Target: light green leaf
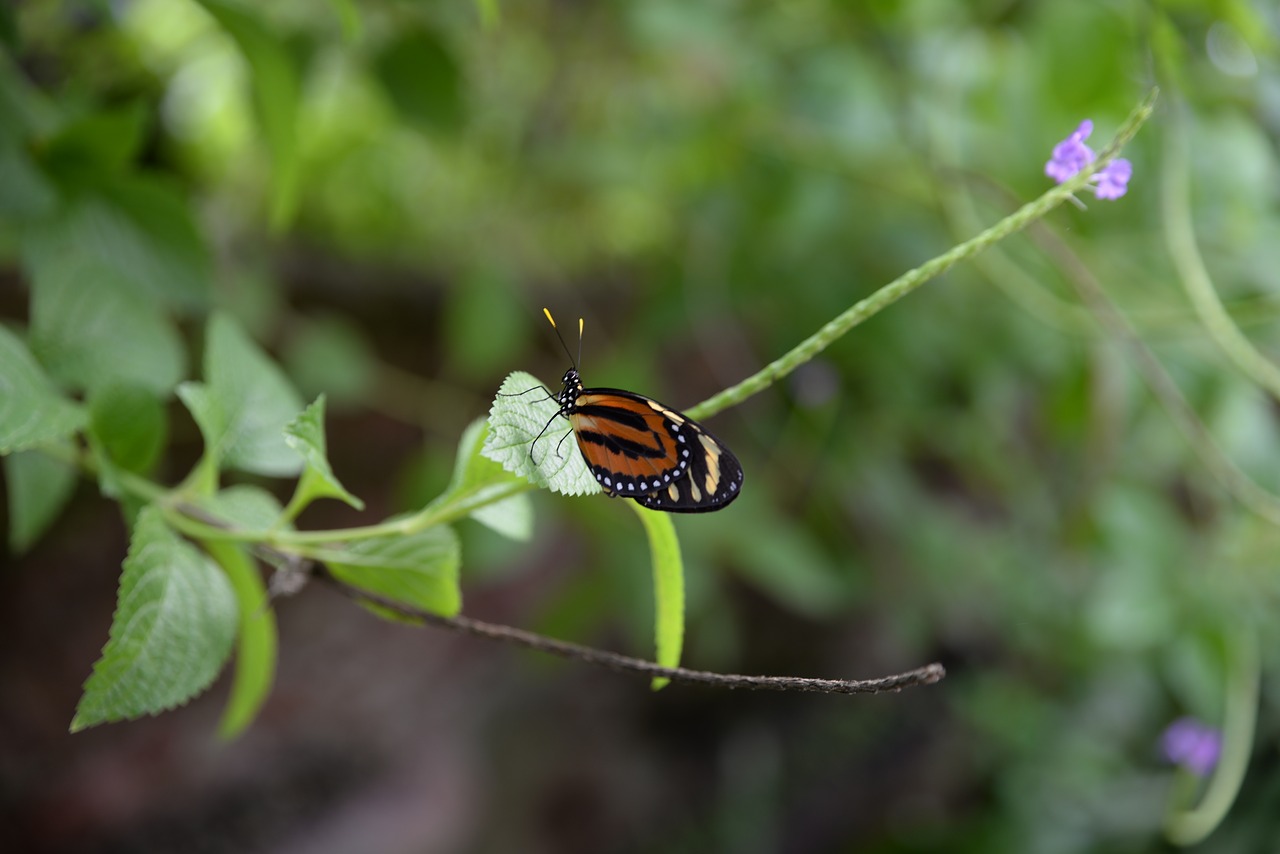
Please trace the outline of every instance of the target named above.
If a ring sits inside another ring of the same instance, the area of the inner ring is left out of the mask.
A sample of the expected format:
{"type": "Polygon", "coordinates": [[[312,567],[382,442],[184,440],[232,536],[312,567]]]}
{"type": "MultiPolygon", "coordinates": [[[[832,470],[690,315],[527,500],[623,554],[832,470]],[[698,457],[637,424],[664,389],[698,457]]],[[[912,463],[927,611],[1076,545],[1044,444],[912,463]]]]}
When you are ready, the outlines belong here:
{"type": "Polygon", "coordinates": [[[284,428],[302,408],[301,400],[278,368],[230,316],[218,313],[211,319],[208,329],[204,367],[205,383],[184,383],[178,387],[178,395],[188,407],[200,428],[206,444],[206,455],[220,468],[231,468],[258,474],[281,476],[296,474],[302,468],[302,459],[284,441],[284,428]]]}
{"type": "Polygon", "coordinates": [[[453,530],[447,526],[439,526],[406,536],[391,536],[354,542],[339,556],[326,557],[325,562],[335,577],[347,584],[437,614],[452,616],[460,612],[461,596],[459,585],[460,545],[453,530]]]}
{"type": "Polygon", "coordinates": [[[500,23],[501,15],[501,11],[498,0],[476,0],[476,4],[478,9],[482,26],[487,30],[494,28],[500,23]]]}
{"type": "MultiPolygon", "coordinates": [[[[649,543],[654,580],[656,663],[671,668],[679,667],[683,641],[685,601],[683,567],[679,544],[671,517],[665,513],[649,510],[634,502],[625,502],[633,508],[644,526],[649,543]]],[[[654,690],[663,688],[670,680],[666,678],[655,678],[651,683],[654,690]]]]}
{"type": "Polygon", "coordinates": [[[270,218],[273,228],[282,229],[292,221],[296,208],[300,171],[297,141],[297,128],[301,92],[300,73],[286,44],[260,21],[250,5],[232,0],[198,0],[233,39],[249,65],[255,106],[273,161],[273,198],[270,218]]]}
{"type": "Polygon", "coordinates": [[[260,487],[248,484],[236,484],[199,500],[199,507],[236,530],[245,531],[265,531],[277,526],[292,527],[281,523],[282,508],[275,496],[260,487]]]}
{"type": "MultiPolygon", "coordinates": [[[[460,441],[453,478],[448,489],[435,503],[465,500],[482,501],[523,480],[481,454],[488,436],[488,426],[486,420],[478,419],[466,428],[460,441]]],[[[503,536],[520,541],[527,541],[533,534],[533,509],[527,495],[519,494],[483,506],[471,512],[470,516],[503,536]]]]}
{"type": "Polygon", "coordinates": [[[376,356],[369,342],[357,326],[337,316],[301,317],[291,324],[291,332],[281,357],[290,375],[307,396],[316,396],[322,392],[337,405],[367,400],[376,388],[378,367],[376,356]]]}
{"type": "Polygon", "coordinates": [[[258,568],[243,548],[227,541],[207,541],[204,546],[225,572],[234,592],[240,615],[234,677],[228,702],[219,726],[219,734],[227,740],[238,736],[252,721],[265,701],[274,679],[277,657],[278,638],[274,611],[269,607],[268,596],[258,568]]]}
{"type": "Polygon", "coordinates": [[[35,450],[12,454],[4,459],[5,477],[7,487],[10,522],[9,545],[11,553],[21,554],[30,549],[48,529],[57,518],[74,492],[77,476],[75,467],[35,450]]]}
{"type": "Polygon", "coordinates": [[[73,389],[89,390],[109,385],[128,384],[166,397],[186,371],[185,351],[175,327],[154,302],[116,270],[94,258],[75,253],[44,262],[35,269],[32,285],[31,349],[51,375],[73,389]]]}
{"type": "Polygon", "coordinates": [[[121,580],[118,602],[108,641],[87,682],[71,726],[72,733],[103,722],[154,714],[183,704],[209,686],[225,663],[234,641],[238,619],[235,596],[225,576],[211,560],[167,528],[157,507],[146,507],[138,517],[121,580]]]}
{"type": "Polygon", "coordinates": [[[0,455],[28,448],[45,441],[60,439],[73,433],[85,423],[88,417],[81,407],[61,397],[36,363],[23,343],[8,329],[0,326],[0,455]]]}
{"type": "Polygon", "coordinates": [[[23,236],[23,261],[32,280],[39,280],[45,265],[58,264],[69,256],[95,260],[119,274],[118,282],[130,284],[136,296],[185,314],[204,310],[212,295],[212,261],[184,197],[168,183],[132,175],[109,181],[94,195],[81,197],[55,216],[27,228],[23,236]]]}
{"type": "Polygon", "coordinates": [[[285,427],[285,442],[301,454],[305,462],[305,467],[288,509],[288,518],[293,518],[314,499],[325,497],[337,498],[362,511],[365,503],[345,489],[333,473],[327,458],[324,424],[324,410],[325,398],[322,394],[302,413],[285,427]]]}
{"type": "Polygon", "coordinates": [[[539,486],[566,495],[598,494],[602,489],[592,476],[572,436],[565,438],[571,430],[567,422],[557,418],[559,406],[543,392],[541,383],[526,372],[513,372],[504,381],[491,408],[488,421],[489,433],[482,452],[485,457],[498,463],[505,469],[539,486]],[[533,440],[540,435],[536,445],[533,440]]]}

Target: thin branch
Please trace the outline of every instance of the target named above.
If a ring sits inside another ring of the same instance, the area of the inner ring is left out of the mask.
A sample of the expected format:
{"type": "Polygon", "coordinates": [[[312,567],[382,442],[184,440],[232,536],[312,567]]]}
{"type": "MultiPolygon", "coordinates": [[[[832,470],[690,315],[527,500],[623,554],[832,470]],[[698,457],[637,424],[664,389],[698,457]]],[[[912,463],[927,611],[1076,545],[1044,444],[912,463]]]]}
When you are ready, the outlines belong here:
{"type": "Polygon", "coordinates": [[[353,601],[372,604],[406,618],[437,627],[511,644],[616,671],[666,678],[674,682],[705,685],[718,688],[840,694],[870,694],[899,691],[903,688],[936,683],[946,675],[942,664],[934,663],[903,673],[863,680],[846,680],[775,676],[752,676],[665,667],[652,662],[608,651],[559,640],[505,625],[490,623],[462,616],[446,617],[409,606],[391,599],[349,586],[336,578],[320,565],[311,570],[313,576],[329,583],[353,601]]]}

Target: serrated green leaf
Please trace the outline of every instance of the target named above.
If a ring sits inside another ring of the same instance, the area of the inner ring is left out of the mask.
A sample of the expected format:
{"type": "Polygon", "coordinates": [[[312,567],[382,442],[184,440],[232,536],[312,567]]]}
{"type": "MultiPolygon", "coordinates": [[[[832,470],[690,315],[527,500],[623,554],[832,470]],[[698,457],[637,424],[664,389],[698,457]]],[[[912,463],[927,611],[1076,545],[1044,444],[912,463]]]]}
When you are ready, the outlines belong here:
{"type": "MultiPolygon", "coordinates": [[[[436,503],[461,499],[482,500],[489,495],[504,491],[514,483],[523,482],[522,478],[508,472],[500,465],[484,456],[482,452],[488,436],[488,422],[478,418],[466,428],[460,441],[453,477],[449,487],[436,503]]],[[[519,494],[478,508],[469,514],[474,519],[506,537],[525,542],[533,535],[533,509],[527,495],[519,494]]]]}
{"type": "Polygon", "coordinates": [[[325,395],[321,395],[285,428],[285,442],[301,454],[305,462],[305,468],[289,506],[289,514],[292,519],[315,498],[330,497],[339,499],[359,510],[363,510],[364,503],[345,489],[333,473],[327,458],[324,424],[325,395]]]}
{"type": "Polygon", "coordinates": [[[166,397],[186,371],[185,349],[175,327],[157,306],[117,271],[98,260],[75,253],[40,264],[33,273],[31,349],[50,374],[69,387],[84,391],[111,385],[132,385],[166,397]]]}
{"type": "Polygon", "coordinates": [[[31,279],[38,279],[44,266],[59,263],[68,256],[92,259],[119,273],[121,282],[129,284],[138,296],[179,312],[192,313],[205,309],[212,298],[212,261],[183,196],[167,183],[132,175],[107,181],[94,194],[78,198],[55,216],[28,227],[23,234],[23,260],[31,279]]]}
{"type": "Polygon", "coordinates": [[[205,383],[184,383],[178,387],[178,394],[195,418],[206,443],[206,456],[220,468],[231,468],[264,475],[283,476],[299,473],[303,460],[284,440],[284,428],[302,408],[301,400],[278,368],[228,315],[217,313],[209,323],[204,364],[205,383]]]}
{"type": "Polygon", "coordinates": [[[300,73],[286,44],[259,20],[249,5],[229,0],[198,0],[233,39],[249,66],[255,106],[273,161],[271,224],[279,230],[292,221],[296,208],[300,170],[297,141],[298,114],[301,94],[300,73]]]}
{"type": "Polygon", "coordinates": [[[122,470],[137,473],[148,473],[159,458],[166,442],[167,426],[164,405],[149,389],[126,385],[112,385],[96,389],[89,395],[90,433],[110,461],[122,470]]]}
{"type": "Polygon", "coordinates": [[[448,46],[438,34],[422,26],[404,28],[374,58],[374,69],[389,98],[406,121],[431,130],[451,132],[457,130],[466,120],[461,71],[448,46]]]}
{"type": "MultiPolygon", "coordinates": [[[[665,513],[649,510],[634,502],[626,502],[635,510],[645,529],[649,544],[654,579],[656,662],[666,667],[674,668],[679,666],[683,643],[685,600],[683,567],[679,544],[671,517],[665,513]]],[[[655,678],[650,685],[655,690],[659,690],[671,681],[666,678],[655,678]]]]}
{"type": "Polygon", "coordinates": [[[281,522],[282,508],[275,496],[260,487],[249,484],[237,484],[200,499],[198,506],[236,530],[247,531],[264,531],[276,527],[292,527],[281,522]]]}
{"type": "Polygon", "coordinates": [[[355,542],[339,556],[324,560],[335,577],[347,584],[430,612],[448,616],[457,615],[461,606],[461,594],[459,586],[460,546],[454,531],[447,526],[437,526],[418,533],[405,536],[391,536],[355,542]]]}
{"type": "Polygon", "coordinates": [[[219,735],[226,739],[237,737],[252,721],[265,701],[274,679],[278,642],[274,611],[269,606],[268,595],[259,570],[244,548],[225,541],[209,541],[203,545],[227,575],[235,595],[240,617],[235,662],[235,672],[230,695],[219,728],[219,735]]]}
{"type": "Polygon", "coordinates": [[[0,326],[0,455],[22,450],[44,442],[59,439],[72,434],[86,422],[88,416],[81,407],[61,397],[47,377],[43,374],[24,344],[8,329],[0,326]]]}
{"type": "Polygon", "coordinates": [[[75,467],[38,451],[31,450],[12,454],[4,459],[10,521],[9,550],[16,555],[24,553],[39,540],[57,518],[74,492],[77,476],[75,467]]]}
{"type": "Polygon", "coordinates": [[[71,724],[72,733],[100,723],[154,714],[182,704],[209,687],[230,654],[239,618],[234,592],[222,571],[201,552],[178,537],[165,524],[159,510],[152,505],[141,512],[133,532],[129,554],[124,563],[117,606],[108,641],[89,678],[71,724]]]}
{"type": "Polygon", "coordinates": [[[577,448],[573,437],[565,438],[570,429],[567,422],[557,419],[558,405],[537,390],[545,387],[530,374],[518,371],[510,374],[502,384],[491,408],[488,421],[489,433],[482,452],[485,457],[498,463],[506,470],[542,487],[567,495],[595,494],[601,491],[577,448]]]}

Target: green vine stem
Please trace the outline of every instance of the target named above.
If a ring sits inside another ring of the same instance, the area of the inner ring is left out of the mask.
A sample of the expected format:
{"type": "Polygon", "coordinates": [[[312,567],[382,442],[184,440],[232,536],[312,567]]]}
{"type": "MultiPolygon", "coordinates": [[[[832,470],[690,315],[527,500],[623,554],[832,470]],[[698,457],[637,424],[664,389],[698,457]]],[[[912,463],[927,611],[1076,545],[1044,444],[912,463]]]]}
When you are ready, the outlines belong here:
{"type": "Polygon", "coordinates": [[[984,249],[1023,229],[1046,214],[1084,188],[1093,174],[1106,166],[1133,137],[1153,113],[1158,94],[1158,88],[1152,88],[1145,98],[1130,114],[1112,141],[1091,165],[1066,182],[1053,188],[976,236],[904,274],[846,310],[796,347],[755,374],[688,410],[687,414],[694,419],[705,419],[762,391],[820,353],[850,330],[960,262],[976,255],[984,249]]]}
{"type": "Polygon", "coordinates": [[[1166,835],[1172,843],[1182,846],[1194,845],[1206,838],[1221,822],[1235,801],[1244,778],[1254,742],[1261,675],[1261,657],[1256,630],[1251,626],[1238,626],[1227,638],[1227,667],[1225,704],[1223,726],[1223,752],[1199,805],[1184,810],[1177,799],[1192,797],[1195,780],[1186,780],[1192,773],[1184,769],[1178,772],[1185,777],[1175,782],[1174,801],[1165,823],[1166,835]]]}
{"type": "Polygon", "coordinates": [[[1175,98],[1170,111],[1171,119],[1166,137],[1162,183],[1165,239],[1167,247],[1179,276],[1196,312],[1207,331],[1220,348],[1241,371],[1264,388],[1275,398],[1280,399],[1280,367],[1266,358],[1248,339],[1230,317],[1219,296],[1199,251],[1192,217],[1189,149],[1189,121],[1185,104],[1175,98]]]}

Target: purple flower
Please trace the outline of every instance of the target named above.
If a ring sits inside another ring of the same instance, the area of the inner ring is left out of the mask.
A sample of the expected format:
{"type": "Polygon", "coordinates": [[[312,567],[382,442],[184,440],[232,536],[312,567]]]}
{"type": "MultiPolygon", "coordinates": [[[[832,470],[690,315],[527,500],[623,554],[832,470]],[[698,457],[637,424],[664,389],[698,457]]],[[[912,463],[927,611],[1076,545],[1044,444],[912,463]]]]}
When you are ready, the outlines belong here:
{"type": "MultiPolygon", "coordinates": [[[[1083,120],[1075,131],[1054,147],[1052,158],[1045,164],[1045,174],[1060,184],[1074,176],[1096,159],[1095,153],[1085,142],[1092,132],[1093,124],[1091,120],[1083,120]]],[[[1127,186],[1132,174],[1132,164],[1126,159],[1116,159],[1090,179],[1097,199],[1112,200],[1122,197],[1127,191],[1127,186]]]]}
{"type": "Polygon", "coordinates": [[[1186,768],[1198,776],[1205,776],[1211,772],[1218,762],[1222,747],[1222,739],[1219,731],[1192,717],[1182,717],[1170,724],[1163,733],[1161,741],[1165,756],[1171,762],[1186,768]]]}

